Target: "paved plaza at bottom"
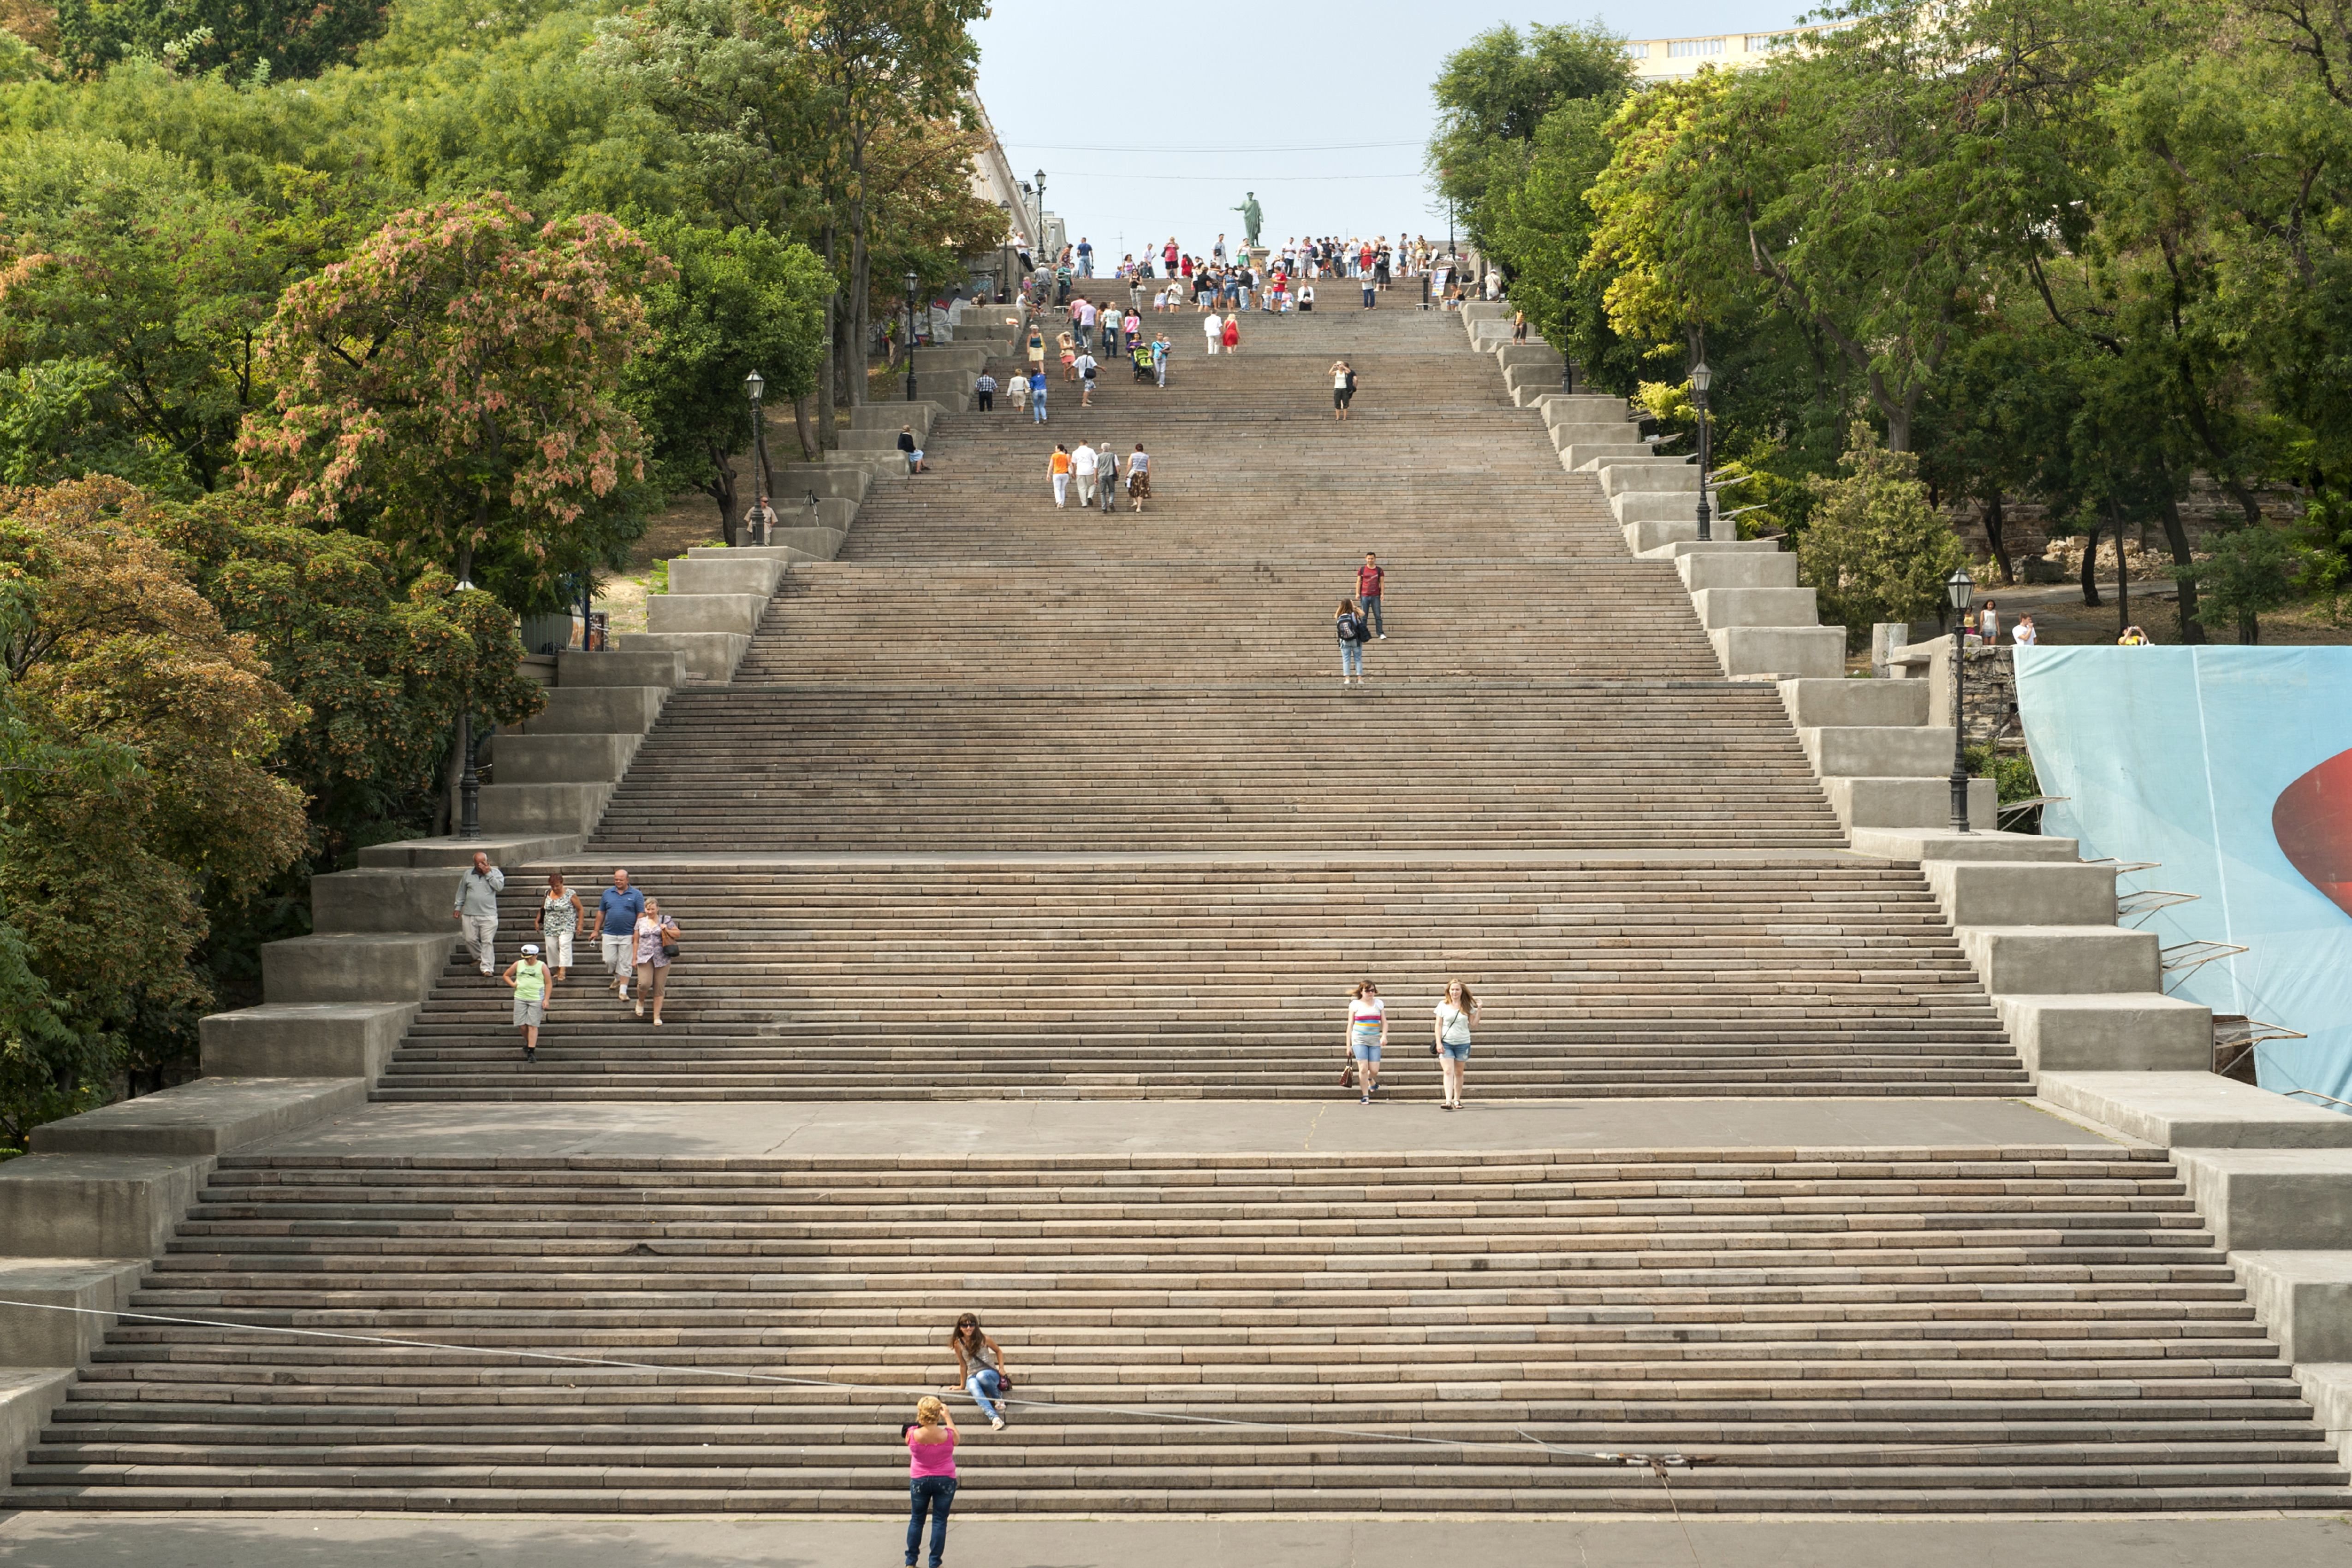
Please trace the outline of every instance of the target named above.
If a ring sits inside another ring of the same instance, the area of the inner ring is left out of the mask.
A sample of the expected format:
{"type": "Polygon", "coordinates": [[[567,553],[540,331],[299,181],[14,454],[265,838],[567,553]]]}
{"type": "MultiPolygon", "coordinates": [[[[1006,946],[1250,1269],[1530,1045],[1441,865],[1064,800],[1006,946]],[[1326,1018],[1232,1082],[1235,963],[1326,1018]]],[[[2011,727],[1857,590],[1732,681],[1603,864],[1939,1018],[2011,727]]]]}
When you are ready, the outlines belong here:
{"type": "Polygon", "coordinates": [[[2034,1101],[1961,1099],[1517,1100],[1479,1104],[1473,1100],[1463,1115],[1442,1114],[1425,1083],[1388,1094],[1370,1108],[1341,1089],[1325,1102],[1029,1100],[559,1104],[499,1103],[372,1105],[254,1146],[246,1152],[627,1158],[819,1157],[1149,1153],[1474,1152],[1545,1149],[1785,1149],[2091,1144],[2104,1138],[2034,1101]]]}
{"type": "MultiPolygon", "coordinates": [[[[1433,1562],[1517,1568],[2336,1568],[2352,1560],[2352,1518],[2252,1516],[2222,1519],[2126,1517],[2056,1520],[1693,1520],[1560,1519],[1031,1521],[983,1518],[951,1523],[950,1568],[1425,1568],[1433,1562]]],[[[507,1518],[179,1514],[98,1517],[23,1512],[0,1519],[0,1560],[14,1568],[837,1568],[899,1563],[904,1523],[888,1520],[507,1518]]]]}

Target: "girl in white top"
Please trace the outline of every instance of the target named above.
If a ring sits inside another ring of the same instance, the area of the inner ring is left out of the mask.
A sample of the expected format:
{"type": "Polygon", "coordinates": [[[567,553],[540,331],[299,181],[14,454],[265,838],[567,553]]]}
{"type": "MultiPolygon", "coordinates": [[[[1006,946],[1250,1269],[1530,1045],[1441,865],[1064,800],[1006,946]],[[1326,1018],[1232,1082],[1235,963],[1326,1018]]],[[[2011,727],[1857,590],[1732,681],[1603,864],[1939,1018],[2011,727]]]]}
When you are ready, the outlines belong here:
{"type": "Polygon", "coordinates": [[[1445,995],[1433,1011],[1433,1050],[1440,1060],[1444,1095],[1443,1109],[1460,1110],[1464,1077],[1471,1045],[1471,1032],[1479,1016],[1479,1005],[1466,983],[1457,978],[1449,981],[1445,995]]]}
{"type": "Polygon", "coordinates": [[[1223,318],[1216,312],[1213,310],[1203,318],[1203,329],[1206,339],[1208,354],[1214,355],[1219,352],[1222,343],[1223,326],[1223,318]]]}
{"type": "Polygon", "coordinates": [[[1388,1031],[1384,1005],[1373,982],[1360,981],[1351,993],[1346,1036],[1346,1051],[1353,1061],[1360,1090],[1360,1103],[1369,1105],[1378,1084],[1381,1059],[1388,1031]]]}

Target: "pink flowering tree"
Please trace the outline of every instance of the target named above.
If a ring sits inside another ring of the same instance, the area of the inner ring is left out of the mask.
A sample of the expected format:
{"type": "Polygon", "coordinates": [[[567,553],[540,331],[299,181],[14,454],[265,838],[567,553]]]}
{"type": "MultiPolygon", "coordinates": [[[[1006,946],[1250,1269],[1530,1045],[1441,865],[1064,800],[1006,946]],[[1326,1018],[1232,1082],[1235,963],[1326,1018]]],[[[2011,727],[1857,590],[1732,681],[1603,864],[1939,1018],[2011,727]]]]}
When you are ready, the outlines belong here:
{"type": "Polygon", "coordinates": [[[481,574],[518,610],[557,603],[566,576],[585,570],[628,536],[615,511],[645,474],[640,430],[614,398],[622,367],[649,339],[640,289],[669,274],[668,263],[613,218],[598,214],[541,225],[501,193],[399,213],[342,261],[286,289],[263,342],[263,372],[277,389],[271,406],[248,416],[237,443],[247,485],[283,505],[292,521],[367,533],[389,545],[409,570],[453,566],[461,581],[481,574]]]}

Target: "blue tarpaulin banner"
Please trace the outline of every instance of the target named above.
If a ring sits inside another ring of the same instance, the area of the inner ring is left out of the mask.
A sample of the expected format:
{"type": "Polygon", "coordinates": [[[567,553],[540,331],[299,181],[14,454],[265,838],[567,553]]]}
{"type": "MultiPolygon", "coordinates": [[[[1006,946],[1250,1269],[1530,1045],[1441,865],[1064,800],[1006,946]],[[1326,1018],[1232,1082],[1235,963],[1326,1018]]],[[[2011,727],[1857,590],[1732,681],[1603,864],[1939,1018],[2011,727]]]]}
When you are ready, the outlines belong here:
{"type": "Polygon", "coordinates": [[[2068,798],[2044,810],[2043,832],[2080,839],[2084,858],[2160,863],[2121,879],[2120,889],[2186,892],[2195,899],[2126,922],[2156,931],[2165,947],[2202,940],[2247,949],[2167,982],[2172,994],[2308,1036],[2261,1045],[2255,1065],[2263,1087],[2280,1091],[2302,1089],[2352,1101],[2352,648],[2149,647],[2029,647],[2015,650],[2020,715],[2043,794],[2068,798]]]}

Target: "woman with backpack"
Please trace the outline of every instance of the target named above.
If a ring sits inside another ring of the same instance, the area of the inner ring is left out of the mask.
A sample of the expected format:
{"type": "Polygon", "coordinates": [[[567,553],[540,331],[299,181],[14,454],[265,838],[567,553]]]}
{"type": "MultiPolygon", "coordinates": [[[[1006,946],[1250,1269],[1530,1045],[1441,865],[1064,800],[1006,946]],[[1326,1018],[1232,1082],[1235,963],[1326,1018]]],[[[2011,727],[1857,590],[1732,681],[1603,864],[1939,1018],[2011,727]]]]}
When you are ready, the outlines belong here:
{"type": "Polygon", "coordinates": [[[1347,1052],[1353,1065],[1361,1104],[1369,1105],[1378,1086],[1381,1058],[1389,1034],[1384,1005],[1374,983],[1366,979],[1352,989],[1346,1032],[1347,1052]]]}
{"type": "Polygon", "coordinates": [[[1335,627],[1340,652],[1343,685],[1354,682],[1360,685],[1362,678],[1363,646],[1368,638],[1364,621],[1353,599],[1341,599],[1335,618],[1335,627]]]}
{"type": "Polygon", "coordinates": [[[1443,1087],[1443,1110],[1458,1110],[1461,1107],[1463,1083],[1471,1045],[1471,1032],[1479,1016],[1479,1005],[1466,982],[1457,978],[1448,981],[1445,996],[1434,1008],[1433,1051],[1439,1058],[1443,1087]]]}

